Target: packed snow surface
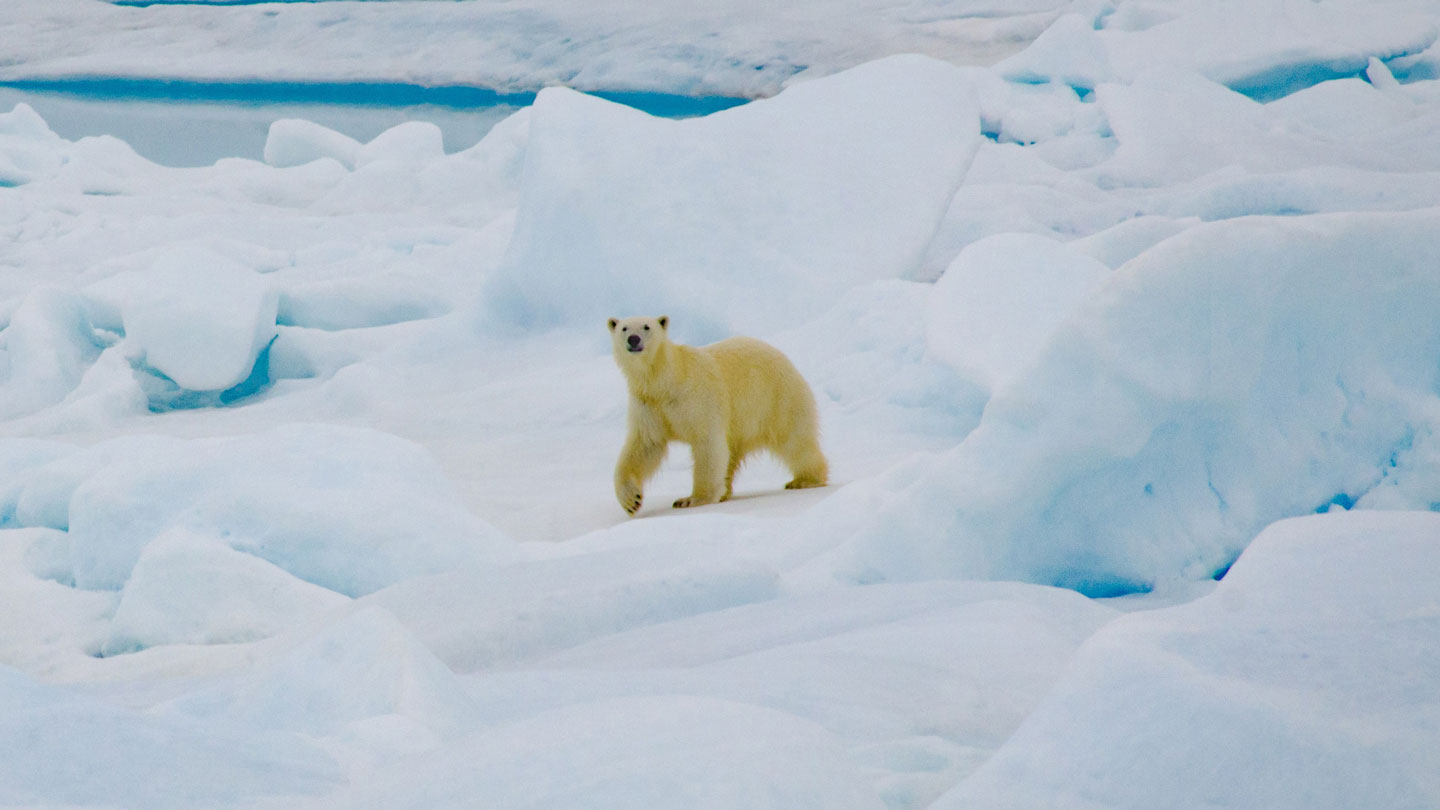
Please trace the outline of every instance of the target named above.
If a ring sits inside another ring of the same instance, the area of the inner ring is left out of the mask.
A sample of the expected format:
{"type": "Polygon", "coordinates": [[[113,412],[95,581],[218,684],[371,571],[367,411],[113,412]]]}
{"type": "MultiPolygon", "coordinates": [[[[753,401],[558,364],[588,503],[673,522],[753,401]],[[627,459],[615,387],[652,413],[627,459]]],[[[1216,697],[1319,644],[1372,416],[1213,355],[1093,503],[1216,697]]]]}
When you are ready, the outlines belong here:
{"type": "Polygon", "coordinates": [[[0,83],[104,98],[108,104],[306,95],[363,105],[367,94],[526,100],[473,145],[457,149],[429,119],[359,138],[277,111],[260,154],[180,170],[151,163],[114,135],[69,139],[27,104],[0,111],[0,806],[50,808],[869,808],[1440,807],[1440,737],[1440,268],[1440,12],[1430,0],[1070,2],[598,3],[128,3],[16,0],[0,22],[0,83]],[[633,520],[612,499],[611,470],[625,430],[626,390],[609,354],[606,317],[670,314],[674,339],[693,344],[745,332],[782,348],[816,391],[832,485],[787,493],[787,470],[765,457],[740,470],[731,502],[677,512],[666,504],[689,489],[689,452],[677,446],[633,520]],[[585,90],[764,97],[702,118],[662,119],[585,90]]]}

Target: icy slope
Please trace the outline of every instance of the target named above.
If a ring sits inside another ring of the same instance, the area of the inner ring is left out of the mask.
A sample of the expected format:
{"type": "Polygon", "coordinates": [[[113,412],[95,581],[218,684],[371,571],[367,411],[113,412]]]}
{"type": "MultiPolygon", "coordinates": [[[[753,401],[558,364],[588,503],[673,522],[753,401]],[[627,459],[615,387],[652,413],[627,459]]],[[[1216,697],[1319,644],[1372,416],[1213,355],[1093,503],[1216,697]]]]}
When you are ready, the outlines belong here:
{"type": "MultiPolygon", "coordinates": [[[[1058,329],[1030,366],[992,396],[977,430],[931,467],[894,487],[893,498],[850,534],[841,576],[860,581],[947,576],[1029,580],[1103,594],[1145,589],[1178,577],[1198,579],[1223,571],[1259,528],[1278,518],[1361,501],[1378,486],[1406,491],[1410,474],[1430,481],[1430,438],[1440,427],[1440,333],[1426,314],[1440,308],[1440,279],[1433,267],[1440,246],[1440,216],[1433,212],[1245,220],[1195,227],[1126,263],[1058,329]]],[[[817,509],[813,531],[834,536],[852,519],[841,504],[834,525],[817,509]]],[[[1424,497],[1392,505],[1427,508],[1424,497]]]]}
{"type": "Polygon", "coordinates": [[[1379,803],[1392,808],[1426,808],[1440,802],[1440,777],[1434,768],[1440,713],[1431,675],[1440,663],[1440,605],[1433,585],[1440,574],[1440,517],[1430,513],[1350,513],[1279,522],[1257,537],[1214,593],[1188,605],[1125,617],[1107,626],[1079,649],[1067,674],[1005,746],[973,777],[933,806],[938,810],[964,807],[1151,808],[1184,796],[1193,804],[1217,807],[1348,808],[1379,803]]]}
{"type": "Polygon", "coordinates": [[[523,186],[514,234],[505,258],[483,291],[486,317],[496,329],[539,329],[604,322],[607,317],[638,312],[666,312],[704,343],[735,332],[772,332],[809,319],[833,306],[840,292],[866,281],[913,275],[979,144],[972,93],[959,70],[936,60],[895,56],[848,71],[841,78],[801,84],[776,100],[764,100],[695,120],[668,122],[564,90],[543,92],[531,111],[523,186]]]}

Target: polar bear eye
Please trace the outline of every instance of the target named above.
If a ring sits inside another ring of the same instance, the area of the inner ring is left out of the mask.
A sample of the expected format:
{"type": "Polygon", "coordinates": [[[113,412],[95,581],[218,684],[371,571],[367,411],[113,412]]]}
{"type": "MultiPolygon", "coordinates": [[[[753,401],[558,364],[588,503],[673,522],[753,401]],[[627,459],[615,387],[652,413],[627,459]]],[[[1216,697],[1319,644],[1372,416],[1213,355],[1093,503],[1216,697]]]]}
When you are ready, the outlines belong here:
{"type": "Polygon", "coordinates": [[[645,331],[649,331],[650,329],[649,325],[648,324],[643,327],[645,331]]]}

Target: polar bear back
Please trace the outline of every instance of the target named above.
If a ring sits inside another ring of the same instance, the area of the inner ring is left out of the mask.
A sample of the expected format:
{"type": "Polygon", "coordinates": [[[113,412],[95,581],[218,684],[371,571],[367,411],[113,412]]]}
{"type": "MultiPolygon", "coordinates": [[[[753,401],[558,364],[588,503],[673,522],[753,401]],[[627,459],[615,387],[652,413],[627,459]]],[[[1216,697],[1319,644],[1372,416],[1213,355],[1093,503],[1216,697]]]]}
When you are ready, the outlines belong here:
{"type": "Polygon", "coordinates": [[[732,448],[745,449],[779,446],[794,434],[814,435],[816,428],[816,406],[811,390],[790,360],[776,348],[755,338],[733,337],[697,349],[714,361],[722,379],[728,396],[729,423],[727,433],[732,448]]]}

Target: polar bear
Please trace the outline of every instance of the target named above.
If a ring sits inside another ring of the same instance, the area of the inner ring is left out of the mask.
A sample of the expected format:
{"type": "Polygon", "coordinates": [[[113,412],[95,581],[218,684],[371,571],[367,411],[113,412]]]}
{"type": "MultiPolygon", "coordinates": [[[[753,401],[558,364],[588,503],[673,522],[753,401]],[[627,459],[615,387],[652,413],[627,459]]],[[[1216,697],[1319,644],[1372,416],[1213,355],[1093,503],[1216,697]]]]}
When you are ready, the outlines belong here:
{"type": "Polygon", "coordinates": [[[615,492],[620,505],[632,516],[641,506],[644,483],[657,471],[671,440],[689,444],[694,458],[693,493],[674,502],[676,508],[720,502],[731,497],[733,476],[746,456],[757,450],[770,450],[788,466],[793,476],[786,488],[818,487],[827,484],[828,464],[818,444],[818,422],[814,395],[793,364],[777,349],[755,338],[735,337],[699,348],[673,343],[668,336],[669,317],[609,319],[613,353],[629,387],[628,434],[615,469],[615,492]]]}

